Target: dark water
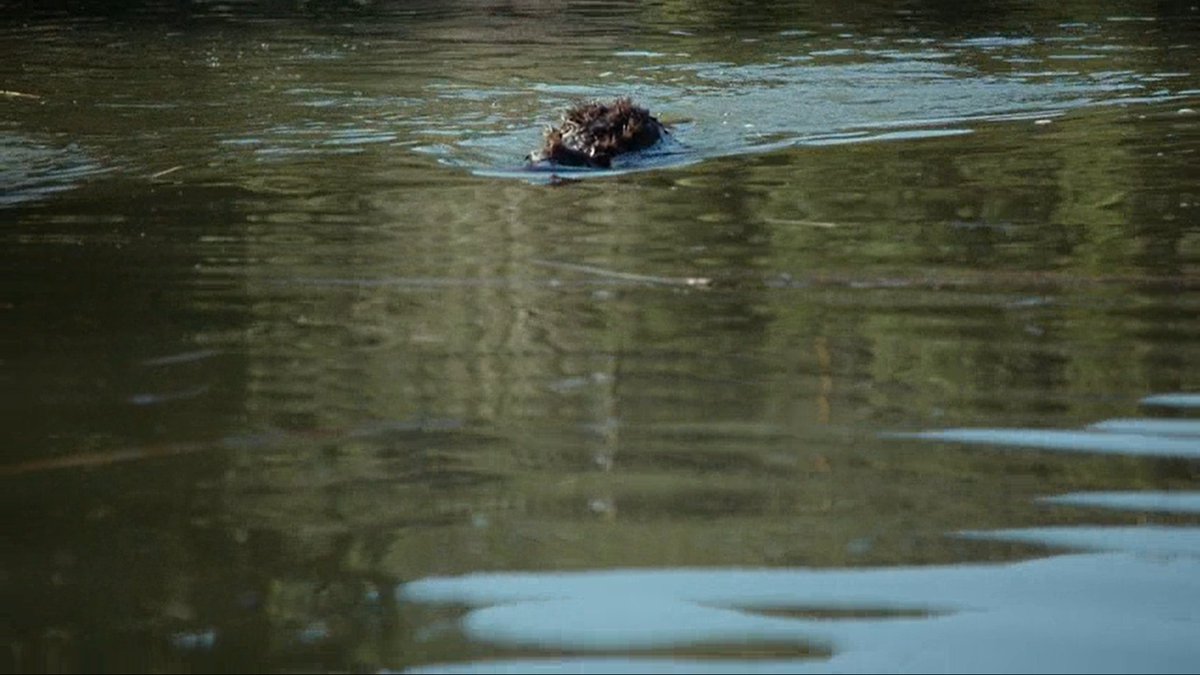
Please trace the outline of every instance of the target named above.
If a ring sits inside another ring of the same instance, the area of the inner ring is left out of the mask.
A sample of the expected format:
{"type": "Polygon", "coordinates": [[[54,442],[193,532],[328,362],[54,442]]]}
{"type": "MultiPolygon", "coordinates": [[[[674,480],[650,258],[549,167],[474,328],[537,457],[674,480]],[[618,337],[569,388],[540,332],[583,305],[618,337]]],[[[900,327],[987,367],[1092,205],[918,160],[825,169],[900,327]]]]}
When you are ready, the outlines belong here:
{"type": "Polygon", "coordinates": [[[1196,670],[1200,655],[1182,635],[1200,628],[1196,500],[1200,413],[1200,10],[1187,3],[904,3],[278,2],[0,3],[0,480],[0,671],[382,670],[456,663],[636,671],[688,657],[687,668],[1196,670]],[[572,99],[630,94],[672,125],[679,147],[556,185],[521,170],[521,159],[572,99]],[[1033,651],[1030,664],[979,647],[1000,626],[1024,626],[1076,655],[1033,651]],[[612,617],[557,573],[630,568],[683,578],[618,577],[600,595],[621,607],[612,617]],[[944,661],[896,658],[906,620],[944,661]],[[875,595],[800,591],[826,583],[809,568],[835,568],[848,589],[866,583],[875,595]],[[1087,608],[1047,599],[1062,580],[1089,580],[1087,608]],[[978,625],[929,619],[982,607],[1004,619],[978,625]],[[431,579],[486,572],[533,573],[534,593],[505,576],[431,579]],[[771,568],[783,577],[739,578],[730,569],[771,568]],[[661,605],[640,605],[646,589],[669,588],[661,605]],[[1005,578],[1023,590],[999,602],[1005,578]],[[1081,547],[1109,553],[1046,556],[1081,547]],[[1062,616],[1101,617],[1081,628],[1062,616]]]}

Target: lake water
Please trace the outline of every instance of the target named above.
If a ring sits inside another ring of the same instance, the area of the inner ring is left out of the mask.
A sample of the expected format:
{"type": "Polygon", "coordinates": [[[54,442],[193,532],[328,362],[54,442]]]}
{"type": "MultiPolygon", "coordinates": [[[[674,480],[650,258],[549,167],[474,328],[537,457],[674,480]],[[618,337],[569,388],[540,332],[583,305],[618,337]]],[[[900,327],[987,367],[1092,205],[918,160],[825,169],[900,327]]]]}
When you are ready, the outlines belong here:
{"type": "Polygon", "coordinates": [[[0,517],[0,670],[7,672],[221,671],[1190,671],[1200,662],[1200,290],[1200,9],[1194,3],[672,2],[97,2],[0,3],[0,517]],[[523,171],[523,158],[572,100],[630,95],[672,126],[673,145],[598,171],[550,175],[523,171]]]}

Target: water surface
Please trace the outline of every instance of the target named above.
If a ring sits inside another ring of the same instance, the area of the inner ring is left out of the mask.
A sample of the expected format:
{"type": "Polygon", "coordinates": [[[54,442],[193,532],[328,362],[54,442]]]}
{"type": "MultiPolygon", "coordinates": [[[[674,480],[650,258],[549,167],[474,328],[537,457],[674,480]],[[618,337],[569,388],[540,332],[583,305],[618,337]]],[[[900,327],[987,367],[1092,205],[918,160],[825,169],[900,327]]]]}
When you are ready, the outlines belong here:
{"type": "Polygon", "coordinates": [[[308,670],[511,667],[658,669],[1195,670],[1195,542],[1200,369],[1200,76],[1200,12],[1186,5],[998,2],[971,9],[924,3],[408,3],[158,2],[0,7],[0,405],[4,413],[2,539],[5,671],[308,670]],[[571,100],[629,94],[670,123],[679,146],[554,184],[522,170],[522,158],[571,100]],[[654,598],[687,639],[617,636],[600,651],[546,633],[540,622],[602,632],[638,614],[643,574],[726,593],[717,605],[685,593],[654,598]],[[511,573],[560,590],[507,608],[454,593],[432,600],[417,591],[432,582],[504,592],[511,573]],[[567,573],[625,581],[603,613],[556,583],[567,573]],[[980,649],[998,623],[1047,636],[1044,652],[980,649]],[[872,597],[808,593],[824,574],[878,584],[872,597]],[[1072,579],[1088,602],[1048,598],[1036,585],[1072,579]],[[485,627],[501,611],[514,611],[511,641],[485,627]],[[739,573],[777,586],[723,586],[739,573]],[[1010,602],[996,597],[1006,583],[1028,590],[1010,602]]]}

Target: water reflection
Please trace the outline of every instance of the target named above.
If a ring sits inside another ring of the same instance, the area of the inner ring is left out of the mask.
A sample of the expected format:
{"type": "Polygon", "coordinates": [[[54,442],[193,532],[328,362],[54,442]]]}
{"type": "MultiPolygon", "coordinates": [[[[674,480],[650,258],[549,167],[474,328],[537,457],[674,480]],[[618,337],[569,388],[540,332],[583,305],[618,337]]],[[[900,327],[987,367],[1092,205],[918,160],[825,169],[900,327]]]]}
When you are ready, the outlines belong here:
{"type": "MultiPolygon", "coordinates": [[[[935,430],[912,433],[890,434],[894,437],[1039,449],[1050,451],[1193,459],[1200,458],[1200,421],[1161,419],[1113,419],[1090,425],[1089,431],[1048,430],[1042,429],[982,429],[968,428],[935,430]]],[[[1186,395],[1160,394],[1143,399],[1145,405],[1189,406],[1190,398],[1186,395]]]]}
{"type": "Polygon", "coordinates": [[[10,207],[26,201],[46,199],[56,193],[72,189],[83,182],[116,168],[104,166],[91,158],[77,145],[73,143],[62,145],[49,140],[41,142],[13,134],[0,135],[0,157],[5,158],[0,170],[0,207],[10,207]]]}
{"type": "MultiPolygon", "coordinates": [[[[1135,70],[1089,74],[1061,70],[1004,72],[995,68],[977,71],[971,50],[1019,49],[1022,54],[1034,53],[1029,39],[966,41],[948,46],[955,49],[931,55],[909,41],[899,40],[895,48],[886,48],[886,39],[865,40],[875,49],[814,49],[811,41],[779,42],[755,49],[774,62],[747,64],[697,61],[695,38],[682,36],[671,48],[671,56],[635,66],[639,80],[607,84],[603,72],[594,78],[597,86],[537,87],[550,110],[563,107],[572,97],[599,98],[630,91],[666,119],[685,117],[688,121],[676,134],[687,152],[677,153],[681,162],[691,153],[703,158],[775,150],[792,145],[822,145],[878,139],[930,137],[971,133],[965,125],[1015,119],[1047,120],[1080,106],[1124,104],[1133,98],[1146,103],[1187,97],[1162,87],[1158,77],[1144,82],[1135,70]],[[903,132],[872,134],[865,130],[900,126],[935,127],[903,132]]],[[[441,121],[439,144],[422,148],[452,163],[489,171],[512,164],[515,148],[536,146],[537,136],[528,126],[511,133],[515,120],[499,128],[485,126],[472,113],[454,114],[453,107],[441,121]],[[447,146],[446,136],[462,140],[447,146]]],[[[439,90],[439,99],[488,100],[501,116],[523,92],[506,89],[439,90]]],[[[859,44],[863,37],[848,35],[840,37],[847,44],[859,44]]],[[[647,162],[644,168],[662,167],[663,162],[647,162]]],[[[587,72],[575,77],[588,82],[587,72]]]]}
{"type": "Polygon", "coordinates": [[[1184,393],[1177,393],[1175,394],[1161,394],[1148,397],[1142,400],[1144,405],[1162,407],[1174,407],[1183,408],[1200,407],[1200,395],[1184,393]]]}
{"type": "Polygon", "coordinates": [[[1060,451],[1146,456],[1200,458],[1200,441],[1193,439],[1182,439],[1148,434],[1075,432],[1050,430],[992,429],[950,429],[915,433],[907,436],[913,438],[1004,446],[1004,445],[1060,451]]]}
{"type": "MultiPolygon", "coordinates": [[[[415,672],[831,672],[886,671],[1053,672],[1188,671],[1200,653],[1192,637],[1198,627],[1190,607],[1198,588],[1200,528],[1141,529],[1128,539],[1103,530],[1086,543],[1117,553],[1062,555],[1014,564],[850,570],[622,570],[568,574],[486,575],[415,581],[401,589],[402,601],[472,606],[462,628],[470,638],[502,645],[578,655],[435,665],[415,672]],[[831,652],[828,658],[797,660],[731,658],[705,661],[636,657],[637,650],[660,650],[664,654],[698,643],[721,645],[797,644],[831,652]],[[833,609],[885,614],[904,610],[928,613],[923,617],[801,619],[777,617],[780,609],[800,613],[833,609]],[[600,658],[577,654],[633,651],[635,656],[600,658]]],[[[982,533],[978,536],[1059,546],[1079,544],[1087,533],[1029,533],[982,533]]]]}
{"type": "MultiPolygon", "coordinates": [[[[465,3],[449,8],[381,3],[358,7],[359,20],[329,25],[304,15],[287,21],[267,8],[195,6],[200,27],[149,34],[131,18],[171,23],[152,3],[106,20],[76,19],[89,39],[71,42],[72,18],[47,10],[43,29],[12,43],[32,41],[38,49],[11,52],[22,66],[11,84],[11,93],[35,99],[15,101],[18,122],[50,114],[68,123],[49,128],[57,136],[66,128],[121,169],[151,174],[167,167],[144,167],[147,157],[168,148],[174,165],[209,178],[213,164],[235,163],[243,172],[261,162],[291,161],[402,148],[491,175],[515,167],[538,140],[539,132],[573,98],[631,95],[670,117],[686,119],[679,137],[697,158],[737,155],[804,142],[831,142],[844,134],[889,127],[958,127],[1023,115],[1045,119],[1086,106],[1166,102],[1195,96],[1187,60],[1174,35],[1187,21],[1148,26],[1117,20],[1089,8],[1084,21],[1064,23],[1026,7],[1014,7],[982,25],[943,19],[934,8],[895,9],[867,4],[839,16],[796,2],[786,10],[702,19],[708,12],[678,15],[664,7],[622,8],[598,13],[588,3],[568,3],[552,12],[536,5],[514,10],[485,3],[465,3]],[[98,79],[132,74],[138,85],[91,93],[53,68],[63,62],[98,79]],[[507,44],[515,35],[566,55],[548,62],[507,44]],[[128,132],[114,138],[87,113],[110,118],[128,132]],[[188,68],[187,86],[171,85],[175,64],[188,68]],[[87,61],[91,50],[106,54],[103,62],[87,61]],[[611,35],[629,35],[614,45],[611,35]]],[[[688,162],[685,154],[666,162],[688,162]]]]}
{"type": "Polygon", "coordinates": [[[1200,492],[1165,492],[1147,491],[1145,492],[1093,492],[1075,493],[1043,498],[1044,502],[1062,505],[1151,512],[1168,512],[1188,514],[1200,514],[1200,492]]]}
{"type": "MultiPolygon", "coordinates": [[[[959,538],[1108,553],[1059,555],[1018,563],[838,570],[621,570],[539,574],[479,574],[412,581],[397,591],[400,601],[469,607],[460,627],[466,638],[513,650],[563,654],[553,658],[489,659],[416,668],[415,672],[703,672],[990,671],[1023,672],[1159,670],[1184,673],[1200,654],[1191,636],[1198,627],[1190,607],[1200,591],[1200,527],[1138,526],[1071,526],[953,532],[959,538]],[[780,659],[783,644],[805,653],[802,659],[780,659]],[[687,654],[701,645],[713,660],[691,660],[687,654]],[[1131,621],[1149,630],[1129,631],[1131,621]],[[827,614],[852,611],[856,617],[827,614]],[[820,621],[805,616],[825,612],[820,621]]],[[[993,429],[949,430],[906,435],[914,439],[1017,445],[1045,450],[1132,455],[1200,456],[1194,421],[1121,419],[1096,424],[1097,433],[993,429]]],[[[1077,507],[1200,514],[1200,492],[1093,492],[1042,498],[1040,502],[1077,507]]]]}
{"type": "MultiPolygon", "coordinates": [[[[779,569],[949,570],[960,563],[999,579],[1046,567],[1014,561],[1048,553],[1035,542],[1067,527],[1193,526],[1175,499],[1196,486],[1192,452],[1200,308],[1195,222],[1198,134],[1195,11],[1186,7],[903,4],[490,2],[145,2],[24,4],[0,19],[0,155],[0,409],[7,415],[0,461],[0,595],[9,612],[0,670],[363,670],[528,655],[531,651],[466,640],[457,629],[463,608],[396,601],[393,589],[405,581],[492,571],[779,569]],[[509,176],[545,124],[574,96],[632,94],[675,120],[683,151],[590,180],[543,186],[509,176]],[[982,445],[880,436],[889,430],[989,428],[988,442],[1023,442],[1045,430],[1078,430],[1058,441],[1079,451],[1100,437],[1117,452],[989,452],[982,445]],[[1123,491],[1173,497],[1135,512],[1040,502],[1045,496],[1123,491]],[[944,535],[1013,532],[1012,541],[944,535]]],[[[914,639],[943,617],[922,604],[880,609],[890,590],[862,609],[788,607],[746,615],[781,629],[785,642],[670,648],[688,658],[771,656],[820,667],[851,643],[792,632],[796,616],[912,627],[914,639]]],[[[1110,644],[1139,659],[1156,635],[1136,629],[1110,644]]],[[[1086,559],[1142,574],[1124,554],[1086,559]]],[[[947,597],[950,625],[970,613],[947,597]]],[[[710,626],[746,612],[724,605],[710,626]]],[[[1068,620],[1046,634],[1072,639],[1068,620]]]]}

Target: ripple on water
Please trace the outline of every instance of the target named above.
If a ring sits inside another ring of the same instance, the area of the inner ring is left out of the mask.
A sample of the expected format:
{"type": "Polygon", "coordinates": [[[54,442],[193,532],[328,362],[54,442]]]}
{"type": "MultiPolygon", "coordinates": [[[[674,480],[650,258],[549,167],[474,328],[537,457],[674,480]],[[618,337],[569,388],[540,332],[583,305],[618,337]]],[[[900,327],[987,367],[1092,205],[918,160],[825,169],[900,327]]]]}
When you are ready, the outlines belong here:
{"type": "MultiPolygon", "coordinates": [[[[557,657],[437,664],[416,672],[659,672],[995,671],[1016,672],[1093,671],[1185,672],[1200,660],[1200,619],[1192,607],[1200,592],[1200,527],[1138,526],[1058,526],[953,533],[953,537],[1087,551],[1015,563],[837,570],[789,569],[706,569],[615,570],[572,573],[481,574],[416,580],[397,590],[400,601],[470,607],[460,626],[468,639],[509,649],[542,650],[557,657]],[[644,658],[657,650],[669,654],[702,646],[740,646],[744,651],[716,660],[644,658]],[[827,658],[778,658],[778,644],[790,644],[810,655],[827,654],[827,658]],[[815,610],[864,613],[816,620],[802,616],[815,610]],[[744,658],[746,647],[764,647],[763,658],[744,658]]],[[[1191,420],[1115,419],[1093,424],[1090,431],[1052,431],[1028,429],[951,429],[906,435],[918,439],[1019,446],[1058,451],[1200,458],[1200,427],[1191,420]]],[[[1069,494],[1040,500],[1053,505],[1200,514],[1200,492],[1099,492],[1069,494]]],[[[1195,401],[1175,395],[1166,403],[1189,405],[1195,401]]]]}
{"type": "Polygon", "coordinates": [[[90,156],[76,144],[55,145],[24,136],[12,134],[0,135],[0,193],[0,206],[10,206],[29,201],[42,199],[56,193],[71,189],[92,178],[112,170],[90,156]]]}
{"type": "MultiPolygon", "coordinates": [[[[909,433],[889,433],[883,437],[904,438],[1032,449],[1058,452],[1194,459],[1200,458],[1200,420],[1150,419],[1108,419],[1091,425],[1086,430],[1023,429],[1017,428],[959,428],[931,430],[909,433]]],[[[1189,394],[1163,394],[1142,398],[1142,404],[1172,407],[1200,407],[1200,396],[1189,394]]]]}
{"type": "Polygon", "coordinates": [[[620,570],[549,574],[486,574],[417,580],[398,590],[401,601],[472,606],[461,625],[469,638],[507,647],[603,655],[433,665],[427,672],[859,672],[1003,671],[1008,672],[1092,671],[1186,672],[1200,657],[1200,643],[1193,638],[1200,626],[1191,604],[1200,594],[1200,528],[1045,528],[1034,530],[970,533],[980,538],[1106,549],[1114,552],[1064,555],[1017,563],[840,570],[782,569],[767,570],[715,569],[620,570]],[[637,650],[677,648],[698,643],[774,644],[790,642],[828,649],[829,659],[731,659],[688,661],[638,658],[637,650]],[[877,616],[814,620],[779,615],[778,610],[810,611],[815,608],[877,611],[877,616]],[[883,618],[902,609],[926,614],[883,618]],[[1180,554],[1160,559],[1144,553],[1180,554]]]}
{"type": "MultiPolygon", "coordinates": [[[[665,162],[630,160],[625,168],[636,170],[659,168],[701,159],[758,152],[760,148],[818,143],[831,144],[970,133],[974,124],[1061,114],[1066,110],[1104,102],[1154,102],[1173,96],[1168,90],[1147,90],[1158,84],[1130,70],[1107,70],[1099,74],[1056,68],[1057,55],[1040,57],[1010,74],[985,73],[965,61],[947,58],[981,51],[1016,50],[1024,54],[1032,40],[999,36],[973,39],[945,45],[946,50],[841,48],[778,55],[767,61],[741,64],[683,59],[675,54],[636,54],[646,59],[623,83],[595,77],[597,84],[537,83],[530,85],[546,102],[545,124],[572,100],[632,95],[666,121],[682,117],[689,121],[675,134],[682,148],[665,162]],[[880,129],[909,128],[911,136],[872,133],[880,129]]],[[[541,126],[524,124],[502,113],[507,101],[525,100],[507,88],[494,90],[439,84],[439,99],[460,101],[449,114],[429,119],[427,132],[458,139],[442,146],[441,161],[489,175],[513,175],[514,162],[538,142],[541,126]],[[485,100],[501,105],[492,123],[484,126],[470,103],[485,100]]],[[[1073,62],[1090,54],[1066,55],[1073,62]]]]}
{"type": "Polygon", "coordinates": [[[1042,498],[1038,501],[1050,504],[1132,511],[1192,514],[1200,514],[1200,492],[1186,491],[1175,492],[1155,491],[1143,492],[1082,492],[1042,498]]]}
{"type": "Polygon", "coordinates": [[[956,428],[903,434],[892,434],[897,438],[908,438],[970,444],[1017,447],[1063,452],[1165,457],[1200,458],[1200,442],[1194,439],[1142,433],[1120,433],[1060,430],[985,428],[956,428]]]}
{"type": "Polygon", "coordinates": [[[1142,405],[1159,407],[1190,408],[1200,407],[1200,394],[1190,393],[1172,393],[1170,394],[1163,394],[1153,395],[1143,398],[1142,405]]]}

